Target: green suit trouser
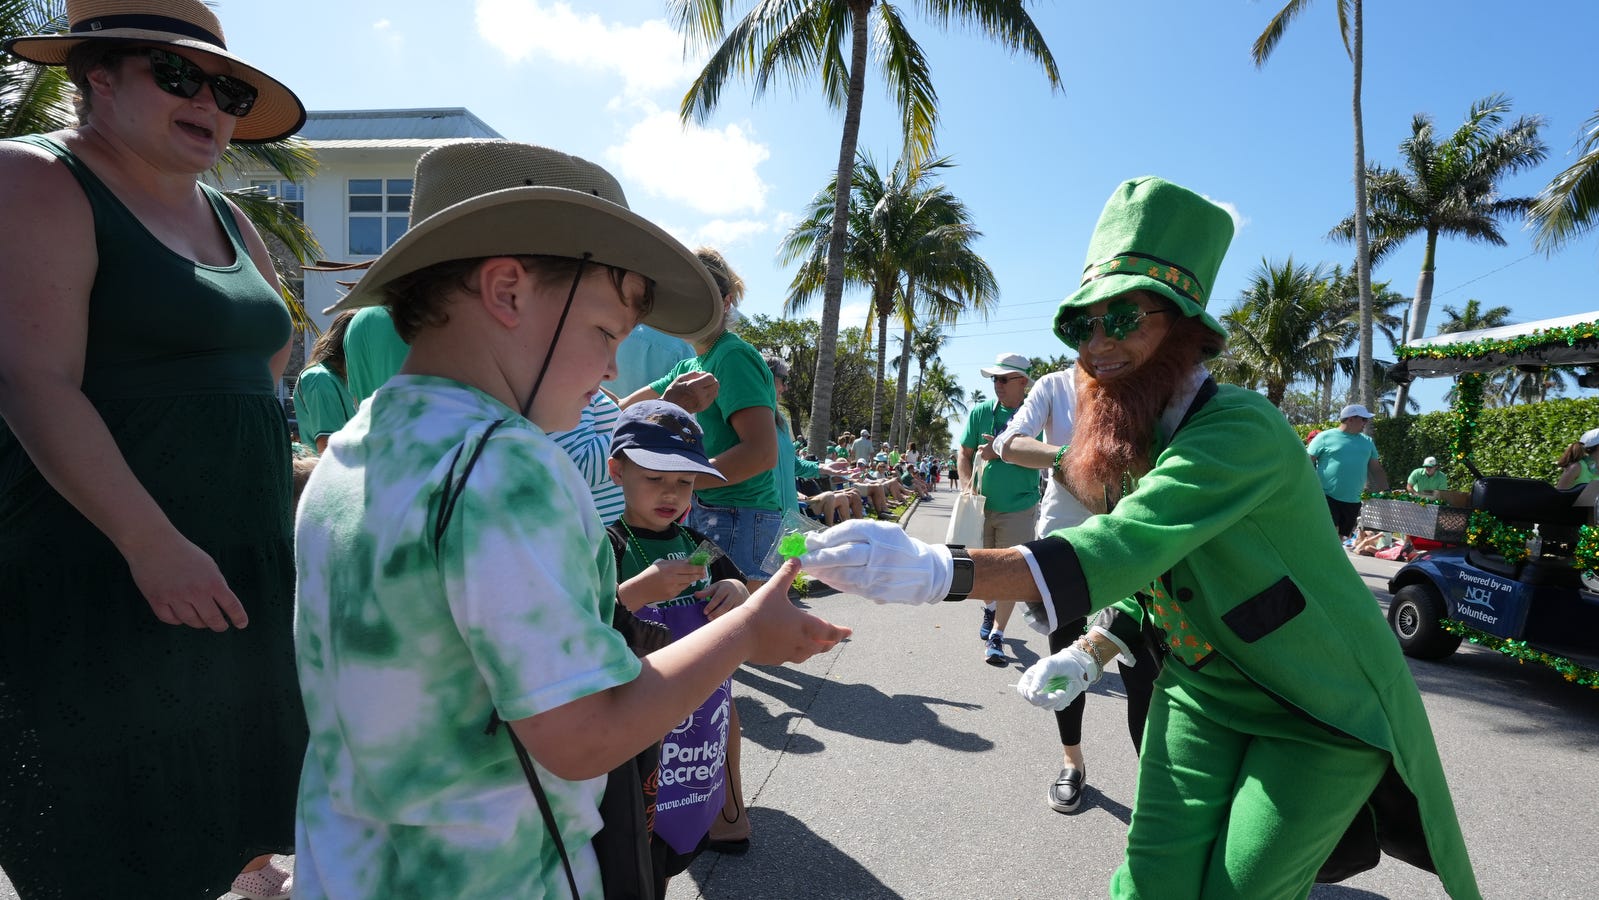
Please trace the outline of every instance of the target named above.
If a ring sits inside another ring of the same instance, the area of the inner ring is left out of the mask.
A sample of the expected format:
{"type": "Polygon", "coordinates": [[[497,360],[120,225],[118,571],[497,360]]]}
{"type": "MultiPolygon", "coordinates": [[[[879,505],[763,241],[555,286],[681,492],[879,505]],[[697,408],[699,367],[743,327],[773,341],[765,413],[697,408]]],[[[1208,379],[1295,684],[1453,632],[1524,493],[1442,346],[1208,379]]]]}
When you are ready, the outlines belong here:
{"type": "Polygon", "coordinates": [[[1170,659],[1157,682],[1145,733],[1125,861],[1112,878],[1110,895],[1121,900],[1305,898],[1318,871],[1382,777],[1391,760],[1386,752],[1330,731],[1282,705],[1218,655],[1197,671],[1170,659]]]}

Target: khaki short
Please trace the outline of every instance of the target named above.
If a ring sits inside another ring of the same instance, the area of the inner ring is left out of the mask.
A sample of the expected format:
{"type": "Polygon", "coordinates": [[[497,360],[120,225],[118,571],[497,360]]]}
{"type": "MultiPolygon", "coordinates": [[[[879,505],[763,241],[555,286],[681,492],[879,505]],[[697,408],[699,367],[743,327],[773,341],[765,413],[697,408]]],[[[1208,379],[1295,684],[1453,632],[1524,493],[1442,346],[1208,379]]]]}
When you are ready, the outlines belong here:
{"type": "Polygon", "coordinates": [[[1008,513],[993,513],[985,511],[983,529],[983,547],[989,549],[1009,548],[1034,540],[1038,509],[1036,505],[1027,509],[1008,513]]]}

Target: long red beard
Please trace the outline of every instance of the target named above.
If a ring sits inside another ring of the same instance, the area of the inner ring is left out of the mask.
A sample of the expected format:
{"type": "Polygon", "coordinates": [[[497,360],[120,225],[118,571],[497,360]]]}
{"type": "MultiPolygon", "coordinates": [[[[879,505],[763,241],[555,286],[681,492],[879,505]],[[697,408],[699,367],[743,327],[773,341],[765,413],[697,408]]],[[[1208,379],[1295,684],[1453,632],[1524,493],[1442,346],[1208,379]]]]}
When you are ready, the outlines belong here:
{"type": "Polygon", "coordinates": [[[1091,511],[1102,514],[1122,496],[1124,483],[1134,483],[1152,467],[1151,450],[1158,420],[1195,367],[1209,355],[1209,341],[1196,341],[1190,327],[1173,327],[1155,353],[1130,373],[1113,379],[1099,380],[1079,361],[1076,376],[1076,411],[1071,448],[1064,458],[1064,486],[1091,511]]]}

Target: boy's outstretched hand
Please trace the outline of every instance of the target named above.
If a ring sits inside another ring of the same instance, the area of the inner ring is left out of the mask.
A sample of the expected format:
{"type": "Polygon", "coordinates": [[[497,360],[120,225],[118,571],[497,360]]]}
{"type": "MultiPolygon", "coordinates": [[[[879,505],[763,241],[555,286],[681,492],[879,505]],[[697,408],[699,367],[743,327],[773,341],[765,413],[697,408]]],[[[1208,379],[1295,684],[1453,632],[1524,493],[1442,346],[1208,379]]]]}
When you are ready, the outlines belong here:
{"type": "Polygon", "coordinates": [[[760,665],[770,665],[801,662],[818,653],[827,651],[852,633],[850,628],[834,625],[797,607],[789,600],[788,592],[800,568],[798,561],[792,559],[785,562],[771,580],[754,592],[738,611],[748,617],[745,624],[754,640],[747,661],[760,665]]]}

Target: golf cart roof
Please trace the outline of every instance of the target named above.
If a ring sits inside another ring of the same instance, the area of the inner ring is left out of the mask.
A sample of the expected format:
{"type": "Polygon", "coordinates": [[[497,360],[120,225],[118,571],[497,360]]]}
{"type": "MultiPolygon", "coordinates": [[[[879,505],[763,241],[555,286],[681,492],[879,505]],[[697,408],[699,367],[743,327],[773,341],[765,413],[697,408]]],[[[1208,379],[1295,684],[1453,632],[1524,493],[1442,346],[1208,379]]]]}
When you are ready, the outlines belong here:
{"type": "Polygon", "coordinates": [[[1595,311],[1492,328],[1438,335],[1409,342],[1403,350],[1405,357],[1388,372],[1391,380],[1404,382],[1423,377],[1453,376],[1471,372],[1484,373],[1515,366],[1536,367],[1599,364],[1599,311],[1595,311]],[[1536,340],[1541,333],[1546,340],[1536,340]],[[1591,328],[1578,328],[1585,325],[1595,325],[1591,328]]]}

